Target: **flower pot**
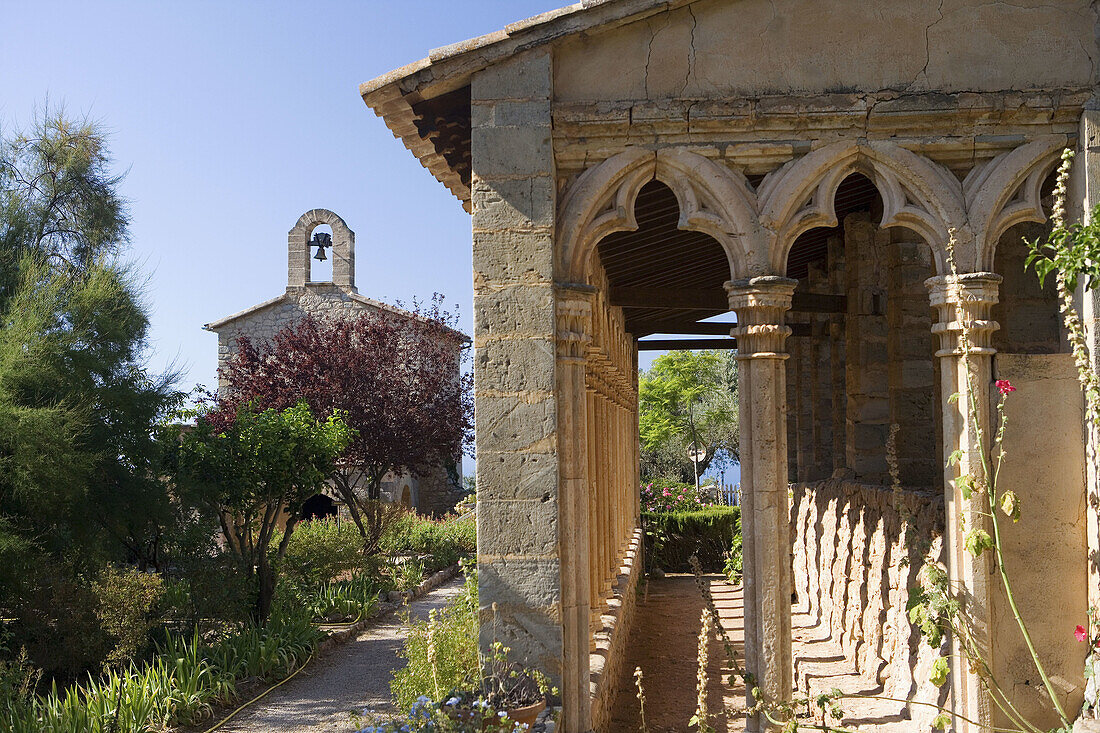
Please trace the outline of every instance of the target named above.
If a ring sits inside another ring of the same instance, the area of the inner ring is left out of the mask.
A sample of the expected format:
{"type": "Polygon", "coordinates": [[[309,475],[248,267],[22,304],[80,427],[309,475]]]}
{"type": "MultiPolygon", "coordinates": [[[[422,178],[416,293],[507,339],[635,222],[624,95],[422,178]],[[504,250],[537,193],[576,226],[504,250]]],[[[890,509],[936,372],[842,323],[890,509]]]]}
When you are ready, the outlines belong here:
{"type": "Polygon", "coordinates": [[[518,708],[507,710],[509,719],[515,723],[527,724],[532,727],[536,721],[539,714],[545,709],[546,705],[545,700],[543,699],[529,705],[518,708]]]}
{"type": "MultiPolygon", "coordinates": [[[[544,699],[522,707],[506,709],[509,721],[508,731],[516,723],[525,724],[533,726],[538,716],[546,707],[546,703],[544,699]]],[[[464,721],[473,721],[478,719],[481,713],[471,710],[448,710],[446,714],[453,720],[464,721]]],[[[497,731],[505,729],[496,716],[482,720],[481,731],[497,731]]]]}

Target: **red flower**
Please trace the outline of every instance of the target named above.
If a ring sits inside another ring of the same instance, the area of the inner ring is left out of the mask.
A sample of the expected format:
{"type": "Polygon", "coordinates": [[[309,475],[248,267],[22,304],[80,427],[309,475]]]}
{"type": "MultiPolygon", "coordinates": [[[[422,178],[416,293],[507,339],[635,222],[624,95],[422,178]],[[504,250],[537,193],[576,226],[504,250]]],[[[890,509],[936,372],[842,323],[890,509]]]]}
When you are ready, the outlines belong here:
{"type": "Polygon", "coordinates": [[[1087,631],[1083,625],[1077,625],[1074,632],[1074,635],[1077,641],[1081,642],[1085,642],[1087,639],[1087,631]]]}
{"type": "Polygon", "coordinates": [[[1016,391],[1016,388],[1007,380],[996,380],[995,385],[1002,396],[1016,391]]]}

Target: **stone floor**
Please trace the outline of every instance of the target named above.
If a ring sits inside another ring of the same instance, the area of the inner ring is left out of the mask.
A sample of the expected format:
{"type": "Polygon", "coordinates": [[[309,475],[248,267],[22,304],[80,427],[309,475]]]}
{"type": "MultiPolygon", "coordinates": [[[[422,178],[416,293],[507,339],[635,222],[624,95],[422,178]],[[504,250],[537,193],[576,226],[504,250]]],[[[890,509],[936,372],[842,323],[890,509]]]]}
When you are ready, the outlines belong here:
{"type": "MultiPolygon", "coordinates": [[[[612,714],[611,733],[634,733],[641,730],[639,708],[633,676],[636,667],[642,668],[646,700],[645,715],[649,733],[668,733],[691,730],[688,722],[696,710],[697,650],[700,615],[703,605],[692,575],[669,574],[663,578],[650,578],[638,601],[626,662],[612,714]]],[[[856,674],[840,652],[839,645],[824,635],[806,614],[795,614],[792,620],[793,650],[798,678],[808,682],[813,693],[836,688],[865,695],[880,694],[875,685],[856,674]]],[[[733,689],[723,682],[729,674],[721,645],[712,641],[708,647],[708,707],[711,712],[727,711],[711,723],[719,733],[736,733],[744,730],[745,690],[740,681],[733,689]]],[[[846,729],[882,733],[899,733],[912,730],[912,723],[904,717],[901,703],[860,698],[844,700],[845,717],[842,725],[846,729]]],[[[707,576],[718,611],[739,659],[743,661],[743,599],[741,587],[729,585],[721,575],[707,576]]],[[[807,714],[807,726],[815,721],[807,714]]]]}

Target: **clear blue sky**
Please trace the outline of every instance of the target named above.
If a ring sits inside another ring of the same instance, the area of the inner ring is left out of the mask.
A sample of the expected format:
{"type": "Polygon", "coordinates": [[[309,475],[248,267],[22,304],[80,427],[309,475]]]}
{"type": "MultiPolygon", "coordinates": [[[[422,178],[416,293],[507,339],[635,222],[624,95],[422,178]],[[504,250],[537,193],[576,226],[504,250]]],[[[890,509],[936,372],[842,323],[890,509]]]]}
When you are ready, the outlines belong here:
{"type": "Polygon", "coordinates": [[[151,368],[160,372],[172,363],[183,372],[182,387],[216,382],[216,336],[200,326],[282,293],[286,283],[286,233],[302,212],[319,206],[339,213],[356,233],[357,286],[362,294],[388,301],[426,299],[438,291],[462,312],[461,328],[470,333],[472,288],[469,218],[455,198],[429,174],[361,101],[357,84],[425,56],[430,49],[496,30],[511,22],[568,4],[566,0],[502,0],[403,2],[33,2],[0,1],[5,38],[0,45],[0,132],[29,124],[35,108],[62,104],[72,115],[88,115],[108,128],[117,171],[129,171],[121,187],[132,208],[132,258],[146,278],[152,321],[151,368]]]}

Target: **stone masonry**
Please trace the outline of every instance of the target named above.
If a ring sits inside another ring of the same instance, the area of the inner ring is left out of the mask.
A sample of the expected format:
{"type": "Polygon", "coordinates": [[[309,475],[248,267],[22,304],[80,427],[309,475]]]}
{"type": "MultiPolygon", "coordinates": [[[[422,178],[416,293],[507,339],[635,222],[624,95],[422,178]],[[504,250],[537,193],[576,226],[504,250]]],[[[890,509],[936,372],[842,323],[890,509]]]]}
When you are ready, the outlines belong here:
{"type": "MultiPolygon", "coordinates": [[[[791,592],[797,590],[799,623],[809,612],[857,675],[916,702],[951,702],[953,733],[985,733],[999,721],[976,673],[952,655],[949,698],[921,683],[924,664],[902,612],[915,556],[941,559],[964,599],[977,642],[1007,679],[1013,698],[1049,716],[1033,695],[988,555],[976,559],[964,550],[965,532],[985,523],[982,502],[961,489],[961,475],[983,476],[982,452],[999,419],[992,382],[1002,369],[1045,398],[1012,428],[1048,469],[1040,483],[1023,468],[1005,473],[1006,487],[1030,496],[1043,519],[1012,541],[1044,549],[1050,530],[1062,538],[1051,556],[1076,570],[1066,587],[1049,587],[1049,565],[1020,563],[1021,583],[1038,591],[1023,611],[1047,632],[1070,708],[1080,703],[1082,653],[1053,632],[1084,622],[1086,598],[1100,599],[1100,519],[1079,517],[1086,487],[1097,497],[1096,436],[1079,429],[1080,395],[1062,371],[1067,350],[1055,298],[1022,275],[1021,235],[1041,235],[1049,207],[1050,177],[1067,146],[1080,152],[1070,208],[1087,212],[1097,203],[1098,10],[1087,0],[1011,3],[962,0],[879,3],[872,12],[855,0],[679,0],[587,0],[448,47],[360,86],[364,101],[472,216],[481,643],[499,639],[561,683],[565,733],[607,729],[599,670],[615,669],[630,606],[623,604],[611,638],[604,620],[619,603],[622,569],[638,530],[636,355],[649,335],[725,335],[719,346],[738,350],[745,579],[745,657],[763,690],[780,701],[811,677],[812,659],[793,659],[791,592]],[[675,229],[648,227],[665,210],[675,212],[675,229]],[[1060,609],[1057,619],[1043,617],[1044,605],[1060,609]],[[798,482],[792,506],[787,480],[798,482]]],[[[764,733],[769,723],[759,716],[746,720],[748,733],[764,733]]],[[[1093,338],[1100,307],[1084,299],[1093,338]]]]}
{"type": "MultiPolygon", "coordinates": [[[[306,316],[321,318],[352,318],[364,313],[375,313],[394,318],[411,318],[416,316],[403,310],[359,294],[354,283],[354,234],[341,217],[326,209],[314,209],[302,215],[288,234],[288,286],[283,294],[238,313],[208,324],[203,327],[218,334],[218,366],[219,374],[236,352],[238,339],[245,335],[255,343],[270,342],[278,331],[295,325],[306,316]],[[314,230],[323,223],[332,229],[333,280],[317,282],[310,279],[310,238],[314,230]]],[[[455,465],[438,467],[422,476],[387,476],[383,482],[382,493],[389,501],[401,501],[406,491],[410,505],[425,514],[440,515],[451,511],[462,495],[459,472],[460,457],[456,457],[455,465]]],[[[454,332],[454,374],[457,379],[461,352],[467,337],[454,332]]]]}

